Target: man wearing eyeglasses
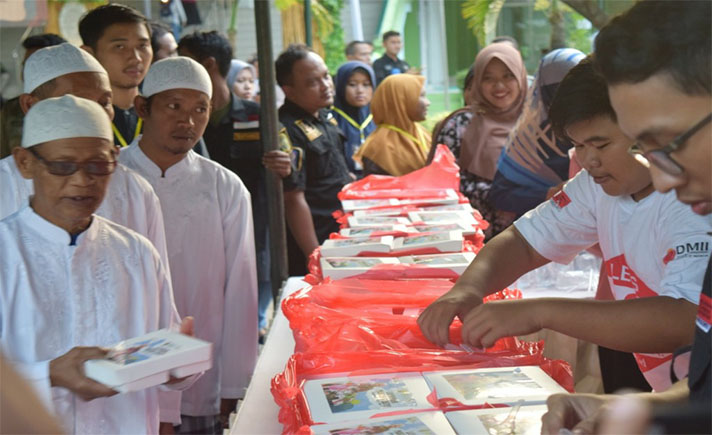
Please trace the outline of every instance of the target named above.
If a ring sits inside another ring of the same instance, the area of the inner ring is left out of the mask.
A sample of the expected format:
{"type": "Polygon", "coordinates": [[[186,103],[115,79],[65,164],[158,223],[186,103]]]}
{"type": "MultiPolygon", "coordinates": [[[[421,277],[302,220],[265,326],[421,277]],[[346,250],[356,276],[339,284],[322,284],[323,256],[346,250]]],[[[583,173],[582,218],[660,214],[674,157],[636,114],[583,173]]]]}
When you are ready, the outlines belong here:
{"type": "MultiPolygon", "coordinates": [[[[130,230],[94,214],[105,196],[111,175],[118,168],[110,121],[100,106],[92,101],[67,95],[40,101],[28,111],[24,123],[21,147],[15,151],[20,172],[34,183],[34,193],[25,207],[0,222],[0,350],[33,386],[36,392],[53,411],[68,433],[157,433],[159,425],[158,387],[117,395],[114,390],[83,376],[83,365],[86,360],[106,358],[106,346],[162,328],[177,327],[179,320],[168,275],[155,248],[145,238],[130,230]]],[[[180,331],[192,335],[192,320],[186,319],[180,331]]],[[[187,387],[189,380],[173,384],[171,388],[187,387]]]]}
{"type": "MultiPolygon", "coordinates": [[[[50,97],[58,97],[69,94],[97,102],[104,110],[109,119],[113,118],[112,93],[107,73],[97,60],[87,52],[69,43],[65,43],[38,50],[27,59],[24,68],[24,92],[20,97],[21,108],[26,112],[38,102],[50,97]]],[[[109,183],[105,199],[96,211],[98,215],[131,229],[148,238],[154,245],[158,251],[166,268],[168,264],[163,217],[158,198],[150,184],[135,172],[119,164],[109,183]]],[[[10,156],[0,161],[0,219],[13,214],[25,206],[33,192],[33,185],[31,181],[23,178],[18,169],[15,157],[10,156]]]]}
{"type": "MultiPolygon", "coordinates": [[[[709,221],[712,210],[712,124],[712,3],[704,1],[641,1],[602,29],[596,39],[595,50],[596,62],[608,85],[611,103],[616,113],[621,130],[635,143],[630,151],[649,169],[655,190],[671,194],[673,189],[678,200],[709,221]]],[[[706,266],[696,318],[691,322],[695,332],[688,377],[679,381],[667,391],[648,394],[629,395],[619,400],[613,395],[554,395],[549,400],[549,411],[543,418],[543,433],[558,433],[561,427],[590,433],[595,429],[602,432],[640,433],[652,430],[661,433],[712,433],[712,359],[711,315],[712,259],[706,266]]],[[[704,242],[712,243],[709,233],[704,242]]]]}
{"type": "Polygon", "coordinates": [[[566,184],[562,191],[516,221],[514,225],[487,244],[450,292],[439,299],[422,314],[419,321],[424,334],[433,341],[446,339],[447,327],[455,314],[463,318],[462,338],[465,343],[479,347],[490,347],[501,337],[521,335],[547,328],[612,349],[634,353],[640,370],[652,388],[659,391],[669,388],[672,383],[669,376],[673,350],[691,344],[703,267],[711,253],[706,231],[712,231],[712,225],[677,201],[674,195],[655,192],[649,171],[627,152],[631,142],[617,126],[615,113],[608,100],[606,82],[594,70],[590,59],[585,59],[569,71],[560,84],[551,105],[549,118],[557,136],[568,139],[574,144],[578,161],[585,169],[566,184]],[[615,300],[603,301],[551,298],[529,299],[482,304],[478,299],[511,283],[522,274],[551,261],[567,263],[579,252],[596,244],[601,248],[608,281],[615,300]]]}

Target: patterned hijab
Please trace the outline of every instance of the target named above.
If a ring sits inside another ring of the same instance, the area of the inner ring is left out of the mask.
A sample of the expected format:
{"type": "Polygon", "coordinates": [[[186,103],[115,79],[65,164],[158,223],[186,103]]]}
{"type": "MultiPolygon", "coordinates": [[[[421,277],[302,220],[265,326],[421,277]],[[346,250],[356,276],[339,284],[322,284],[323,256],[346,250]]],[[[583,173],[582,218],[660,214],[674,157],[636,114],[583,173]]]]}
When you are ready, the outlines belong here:
{"type": "Polygon", "coordinates": [[[489,45],[479,52],[475,60],[475,82],[472,88],[472,97],[474,116],[463,137],[460,163],[461,167],[474,174],[489,180],[493,179],[496,172],[497,162],[504,146],[508,135],[514,126],[522,110],[527,92],[527,73],[521,55],[518,50],[506,43],[495,43],[489,45]],[[519,81],[520,94],[511,106],[504,110],[499,109],[492,105],[482,94],[481,89],[484,72],[488,64],[495,58],[503,62],[519,81]]]}
{"type": "Polygon", "coordinates": [[[430,132],[413,120],[418,117],[417,111],[421,92],[424,86],[425,77],[408,74],[397,74],[389,76],[378,85],[371,103],[371,108],[377,128],[366,140],[358,152],[358,158],[365,157],[372,161],[391,175],[400,176],[421,168],[425,166],[431,140],[430,132]]]}

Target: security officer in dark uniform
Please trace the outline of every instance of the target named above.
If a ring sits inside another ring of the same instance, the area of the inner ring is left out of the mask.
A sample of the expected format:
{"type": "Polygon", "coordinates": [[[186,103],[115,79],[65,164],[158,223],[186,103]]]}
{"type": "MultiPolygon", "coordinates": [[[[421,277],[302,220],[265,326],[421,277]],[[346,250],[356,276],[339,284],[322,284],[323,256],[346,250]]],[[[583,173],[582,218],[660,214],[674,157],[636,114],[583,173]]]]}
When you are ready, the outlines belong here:
{"type": "Polygon", "coordinates": [[[279,119],[286,129],[294,151],[293,174],[284,180],[285,204],[288,227],[288,248],[290,275],[302,275],[306,273],[306,256],[332,233],[340,228],[331,213],[342,208],[337,195],[345,184],[352,181],[344,154],[344,138],[332,115],[327,109],[333,102],[333,84],[323,61],[318,55],[305,46],[293,45],[280,55],[276,62],[277,79],[286,96],[284,104],[279,110],[279,119]],[[314,229],[308,227],[308,221],[303,214],[305,208],[303,199],[307,203],[314,229]]]}

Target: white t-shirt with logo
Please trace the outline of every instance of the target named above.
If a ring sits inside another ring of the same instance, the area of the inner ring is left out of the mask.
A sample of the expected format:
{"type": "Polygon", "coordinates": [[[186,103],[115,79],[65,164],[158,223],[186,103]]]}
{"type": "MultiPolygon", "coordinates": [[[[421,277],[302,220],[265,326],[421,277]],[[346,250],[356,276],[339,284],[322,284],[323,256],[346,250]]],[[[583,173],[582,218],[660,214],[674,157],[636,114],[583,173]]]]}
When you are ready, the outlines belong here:
{"type": "MultiPolygon", "coordinates": [[[[712,239],[708,234],[712,229],[712,215],[704,217],[694,214],[689,206],[677,201],[674,191],[663,194],[656,191],[636,203],[631,196],[609,196],[584,169],[571,180],[553,198],[522,216],[514,225],[533,248],[544,257],[553,261],[566,264],[581,250],[599,242],[611,290],[616,300],[661,296],[684,299],[698,305],[705,268],[709,258],[712,239]]],[[[663,391],[671,385],[669,373],[672,354],[635,354],[638,365],[653,389],[663,391]]]]}

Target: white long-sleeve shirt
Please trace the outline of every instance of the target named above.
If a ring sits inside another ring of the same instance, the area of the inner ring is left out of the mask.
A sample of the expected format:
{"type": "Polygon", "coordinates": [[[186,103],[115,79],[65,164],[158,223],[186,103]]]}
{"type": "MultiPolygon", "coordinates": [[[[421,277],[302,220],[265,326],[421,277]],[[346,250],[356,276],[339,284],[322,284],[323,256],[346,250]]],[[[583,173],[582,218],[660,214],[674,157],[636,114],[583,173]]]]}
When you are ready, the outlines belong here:
{"type": "Polygon", "coordinates": [[[0,221],[0,347],[5,356],[32,384],[42,399],[53,411],[69,433],[157,433],[159,420],[158,387],[85,402],[66,389],[49,385],[49,362],[77,346],[109,346],[123,340],[168,327],[177,328],[179,317],[174,304],[170,280],[156,250],[147,239],[133,231],[95,215],[89,228],[78,236],[74,245],[70,245],[70,234],[36,214],[30,206],[0,221]]]}
{"type": "Polygon", "coordinates": [[[257,285],[252,215],[250,194],[240,179],[231,171],[190,151],[181,161],[172,166],[163,175],[160,168],[143,153],[136,139],[131,146],[122,150],[119,158],[121,163],[141,174],[153,187],[160,200],[165,222],[167,244],[176,304],[181,316],[193,316],[195,320],[195,336],[214,343],[214,366],[190,388],[182,392],[182,414],[193,416],[219,415],[220,398],[242,398],[256,364],[257,350],[257,285]]]}
{"type": "MultiPolygon", "coordinates": [[[[164,223],[159,200],[150,184],[135,172],[121,165],[117,165],[115,172],[111,176],[105,198],[95,214],[103,217],[137,232],[150,240],[159,252],[164,267],[169,270],[165,239],[164,223]]],[[[30,196],[34,193],[33,181],[23,178],[17,167],[13,155],[0,160],[0,220],[16,212],[28,204],[30,196]]]]}

